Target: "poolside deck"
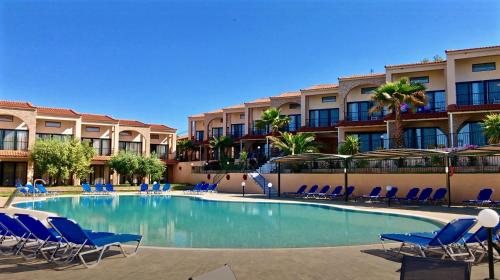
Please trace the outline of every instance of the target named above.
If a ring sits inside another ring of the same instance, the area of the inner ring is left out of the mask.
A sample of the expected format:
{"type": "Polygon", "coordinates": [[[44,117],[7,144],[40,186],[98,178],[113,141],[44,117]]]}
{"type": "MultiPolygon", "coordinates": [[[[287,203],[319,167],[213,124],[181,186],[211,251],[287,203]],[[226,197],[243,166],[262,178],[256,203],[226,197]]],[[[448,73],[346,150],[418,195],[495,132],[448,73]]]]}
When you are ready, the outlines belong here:
{"type": "MultiPolygon", "coordinates": [[[[208,249],[184,249],[142,248],[137,256],[125,259],[121,255],[110,253],[97,268],[87,269],[80,265],[61,268],[48,264],[42,260],[28,261],[19,258],[7,257],[0,257],[0,279],[38,279],[45,280],[70,279],[74,280],[81,279],[105,280],[120,279],[185,279],[207,272],[228,263],[239,279],[399,279],[400,258],[383,251],[380,244],[373,245],[326,248],[291,249],[208,249]]],[[[350,203],[346,205],[342,202],[318,202],[335,204],[342,207],[355,207],[359,209],[393,212],[430,217],[445,222],[458,216],[478,214],[478,209],[457,207],[451,208],[436,206],[394,206],[389,208],[382,204],[372,204],[350,203]]],[[[484,279],[487,275],[487,264],[473,265],[472,279],[484,279]]],[[[208,194],[205,198],[236,201],[242,199],[239,195],[223,194],[208,194]]],[[[261,196],[248,196],[244,200],[249,201],[269,201],[261,196]]],[[[16,209],[0,209],[0,211],[20,212],[16,209]]],[[[0,198],[1,206],[6,198],[0,198]]],[[[42,218],[44,213],[38,213],[42,218]]],[[[15,200],[26,200],[23,198],[15,200]]]]}

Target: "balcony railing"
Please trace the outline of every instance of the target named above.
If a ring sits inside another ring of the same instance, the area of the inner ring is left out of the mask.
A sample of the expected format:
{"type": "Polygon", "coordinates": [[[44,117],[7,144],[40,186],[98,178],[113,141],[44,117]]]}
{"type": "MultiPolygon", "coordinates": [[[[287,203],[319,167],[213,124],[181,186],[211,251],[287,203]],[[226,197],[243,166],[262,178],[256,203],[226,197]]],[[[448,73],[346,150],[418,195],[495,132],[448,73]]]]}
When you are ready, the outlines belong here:
{"type": "Polygon", "coordinates": [[[270,129],[266,128],[262,129],[255,126],[253,126],[252,128],[251,126],[250,134],[253,135],[257,136],[262,135],[266,135],[270,133],[270,129]]]}
{"type": "Polygon", "coordinates": [[[446,112],[446,102],[444,101],[440,102],[431,102],[424,106],[417,108],[416,112],[419,113],[425,113],[442,112],[446,112]]]}
{"type": "Polygon", "coordinates": [[[230,131],[228,132],[228,136],[232,137],[233,138],[240,138],[244,135],[244,131],[240,130],[236,130],[238,131],[230,131]]]}
{"type": "Polygon", "coordinates": [[[461,133],[453,134],[454,141],[457,147],[462,147],[471,145],[478,146],[483,146],[488,144],[488,140],[487,138],[482,131],[472,131],[474,132],[461,133]]]}
{"type": "Polygon", "coordinates": [[[457,105],[460,106],[480,105],[493,104],[500,104],[500,92],[496,92],[492,93],[488,93],[487,95],[483,94],[479,95],[472,94],[462,94],[458,93],[456,94],[457,100],[457,105]]]}
{"type": "Polygon", "coordinates": [[[95,155],[104,156],[111,156],[113,154],[113,150],[111,148],[95,147],[94,146],[95,154],[95,155]]]}
{"type": "Polygon", "coordinates": [[[334,119],[326,118],[312,118],[310,119],[306,119],[306,127],[314,128],[333,127],[337,126],[339,121],[334,119]]]}
{"type": "Polygon", "coordinates": [[[378,120],[382,120],[384,116],[382,113],[376,113],[370,114],[369,111],[360,111],[358,112],[347,112],[346,115],[346,120],[351,121],[359,121],[378,120]]]}
{"type": "Polygon", "coordinates": [[[15,141],[0,141],[0,150],[28,150],[28,141],[22,141],[19,140],[15,141]]]}

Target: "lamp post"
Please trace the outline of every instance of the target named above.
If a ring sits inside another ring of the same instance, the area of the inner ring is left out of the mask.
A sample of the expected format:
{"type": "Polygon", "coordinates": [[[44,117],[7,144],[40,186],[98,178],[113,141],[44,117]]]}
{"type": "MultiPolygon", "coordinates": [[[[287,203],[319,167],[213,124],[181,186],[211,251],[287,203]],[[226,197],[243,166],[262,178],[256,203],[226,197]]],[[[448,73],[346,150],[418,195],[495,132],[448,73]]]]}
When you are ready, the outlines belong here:
{"type": "Polygon", "coordinates": [[[498,225],[499,221],[499,216],[495,210],[489,209],[483,209],[478,215],[478,220],[481,226],[487,229],[488,233],[488,254],[489,272],[489,276],[488,280],[492,280],[495,279],[494,272],[493,246],[493,229],[498,225]]]}
{"type": "Polygon", "coordinates": [[[391,198],[390,193],[393,187],[391,186],[386,186],[386,194],[388,205],[389,208],[391,204],[391,198]]]}
{"type": "Polygon", "coordinates": [[[245,189],[246,183],[244,182],[241,183],[242,189],[242,195],[244,198],[245,194],[245,189]]]}
{"type": "Polygon", "coordinates": [[[270,200],[271,196],[271,190],[273,185],[270,181],[267,186],[268,188],[268,197],[270,200]]]}

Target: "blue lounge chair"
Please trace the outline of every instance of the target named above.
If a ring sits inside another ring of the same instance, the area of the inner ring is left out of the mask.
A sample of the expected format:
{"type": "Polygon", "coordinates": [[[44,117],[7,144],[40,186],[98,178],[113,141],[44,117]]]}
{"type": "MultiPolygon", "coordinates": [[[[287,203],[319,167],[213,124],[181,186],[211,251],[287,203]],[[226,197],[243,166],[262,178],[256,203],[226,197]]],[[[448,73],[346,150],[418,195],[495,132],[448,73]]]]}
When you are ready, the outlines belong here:
{"type": "Polygon", "coordinates": [[[106,191],[111,193],[114,192],[115,192],[114,186],[110,183],[107,183],[105,186],[106,191]]]}
{"type": "MultiPolygon", "coordinates": [[[[346,192],[347,190],[347,196],[348,198],[351,197],[355,189],[355,187],[353,186],[348,186],[346,192]]],[[[341,198],[345,198],[346,194],[345,192],[339,196],[337,197],[341,198]]]]}
{"type": "Polygon", "coordinates": [[[218,184],[216,183],[214,184],[213,184],[209,186],[207,191],[210,192],[214,193],[214,191],[215,193],[218,186],[218,184]]]}
{"type": "Polygon", "coordinates": [[[169,191],[171,187],[172,186],[168,183],[165,183],[162,189],[162,192],[165,193],[169,191]]]}
{"type": "Polygon", "coordinates": [[[87,183],[83,183],[82,186],[82,190],[83,194],[92,194],[93,192],[89,184],[87,183]]]}
{"type": "Polygon", "coordinates": [[[476,199],[474,200],[468,200],[464,201],[465,204],[472,205],[480,205],[489,204],[493,201],[491,201],[491,197],[493,193],[493,189],[489,188],[485,188],[480,190],[476,199]]]}
{"type": "Polygon", "coordinates": [[[154,184],[153,185],[151,191],[148,192],[155,194],[160,193],[160,191],[161,185],[158,183],[154,184]]]}
{"type": "Polygon", "coordinates": [[[142,193],[148,193],[148,184],[144,183],[143,182],[140,186],[140,188],[139,192],[142,193]]]}
{"type": "Polygon", "coordinates": [[[198,192],[203,184],[204,184],[204,182],[200,182],[196,184],[193,188],[194,189],[188,190],[184,191],[188,193],[190,192],[191,193],[198,192]]]}
{"type": "Polygon", "coordinates": [[[326,194],[327,194],[331,187],[330,185],[326,185],[317,193],[316,197],[319,198],[326,198],[326,194]]]}
{"type": "Polygon", "coordinates": [[[439,202],[443,202],[446,200],[446,196],[447,190],[446,188],[441,188],[437,189],[433,196],[428,200],[435,203],[433,204],[437,204],[439,202]]]}
{"type": "Polygon", "coordinates": [[[28,191],[28,194],[35,196],[33,195],[39,195],[40,193],[32,184],[28,183],[27,182],[26,187],[28,191]]]}
{"type": "Polygon", "coordinates": [[[45,188],[43,184],[36,184],[36,188],[37,188],[40,194],[45,195],[56,195],[57,193],[58,192],[49,191],[45,188]]]}
{"type": "Polygon", "coordinates": [[[395,198],[398,191],[398,188],[393,186],[389,191],[387,191],[386,195],[382,198],[389,199],[393,199],[395,198]]]}
{"type": "Polygon", "coordinates": [[[317,194],[317,191],[319,187],[318,185],[313,185],[311,188],[305,195],[306,198],[313,196],[317,194]]]}
{"type": "Polygon", "coordinates": [[[371,194],[361,196],[361,198],[366,199],[368,199],[370,201],[373,199],[378,199],[380,198],[380,194],[382,190],[383,189],[379,186],[375,186],[377,187],[374,187],[370,193],[371,194]]]}
{"type": "Polygon", "coordinates": [[[129,256],[122,247],[122,243],[133,242],[138,242],[133,253],[134,255],[136,253],[141,243],[142,237],[141,235],[129,234],[114,234],[106,232],[96,232],[91,234],[87,231],[83,230],[77,223],[69,219],[60,217],[49,217],[48,220],[49,224],[60,234],[65,243],[72,244],[74,250],[69,250],[68,254],[64,257],[64,263],[70,263],[77,255],[83,265],[88,268],[98,265],[102,257],[104,252],[113,246],[119,247],[121,252],[125,257],[129,256]],[[84,256],[93,253],[99,253],[97,260],[92,263],[85,262],[84,256]],[[83,251],[84,248],[89,248],[91,250],[83,251]]]}
{"type": "Polygon", "coordinates": [[[396,199],[397,201],[402,202],[408,202],[413,201],[417,199],[417,196],[420,190],[418,187],[415,187],[410,189],[405,197],[397,198],[396,199]]]}
{"type": "Polygon", "coordinates": [[[417,202],[423,203],[429,200],[431,195],[433,191],[433,189],[429,187],[423,189],[418,197],[417,202]]]}
{"type": "Polygon", "coordinates": [[[52,259],[45,255],[44,251],[51,250],[55,253],[65,245],[60,242],[61,240],[60,236],[53,228],[48,228],[39,220],[27,214],[15,214],[15,219],[25,226],[25,228],[31,232],[31,237],[35,240],[36,244],[31,256],[24,256],[27,258],[32,258],[37,257],[38,253],[42,253],[43,257],[48,260],[52,259]]]}
{"type": "Polygon", "coordinates": [[[326,195],[325,197],[332,198],[336,198],[340,196],[341,196],[341,194],[343,187],[341,186],[337,186],[332,192],[332,193],[326,195]]]}
{"type": "Polygon", "coordinates": [[[204,183],[200,188],[198,192],[207,192],[208,188],[210,184],[208,183],[204,183]]]}
{"type": "Polygon", "coordinates": [[[3,244],[7,237],[9,237],[15,241],[14,245],[10,246],[10,252],[6,252],[0,251],[5,254],[10,254],[19,255],[22,251],[32,236],[30,231],[23,225],[17,220],[13,217],[9,215],[4,213],[0,213],[0,227],[3,228],[3,234],[0,240],[0,244],[3,244]]]}
{"type": "Polygon", "coordinates": [[[101,183],[97,183],[96,185],[95,183],[95,193],[98,194],[106,194],[106,190],[105,192],[103,185],[101,183]]]}
{"type": "Polygon", "coordinates": [[[304,195],[306,188],[307,190],[307,185],[303,185],[295,192],[285,192],[284,195],[289,196],[300,196],[304,195]]]}
{"type": "Polygon", "coordinates": [[[25,196],[29,195],[28,194],[27,188],[22,186],[21,184],[16,184],[16,187],[19,192],[25,196]]]}
{"type": "Polygon", "coordinates": [[[459,256],[469,256],[472,260],[474,257],[471,251],[467,249],[467,253],[460,252],[456,252],[450,248],[457,244],[474,225],[478,219],[474,218],[460,218],[452,221],[446,225],[433,236],[429,237],[422,236],[421,233],[386,234],[381,234],[380,238],[385,251],[384,241],[388,240],[402,243],[398,253],[401,253],[401,249],[406,245],[409,245],[417,250],[417,251],[422,257],[426,257],[426,251],[438,251],[446,255],[455,260],[459,256]]]}

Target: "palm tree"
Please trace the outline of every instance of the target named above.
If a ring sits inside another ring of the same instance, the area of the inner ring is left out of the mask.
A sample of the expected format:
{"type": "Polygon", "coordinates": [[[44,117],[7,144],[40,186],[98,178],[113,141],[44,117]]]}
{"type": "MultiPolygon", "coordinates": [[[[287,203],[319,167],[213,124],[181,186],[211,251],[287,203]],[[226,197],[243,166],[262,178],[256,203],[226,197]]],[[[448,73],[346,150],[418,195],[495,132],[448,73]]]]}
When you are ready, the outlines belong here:
{"type": "Polygon", "coordinates": [[[272,142],[273,146],[278,148],[282,151],[287,155],[293,155],[297,154],[317,152],[318,148],[317,143],[315,143],[315,135],[312,133],[300,133],[294,134],[286,132],[280,132],[280,137],[271,136],[270,139],[272,142]]]}
{"type": "Polygon", "coordinates": [[[194,150],[195,148],[195,146],[192,140],[183,140],[177,143],[177,149],[183,160],[188,158],[188,153],[194,150]]]}
{"type": "Polygon", "coordinates": [[[214,137],[210,140],[209,145],[211,149],[218,151],[219,159],[221,155],[221,149],[223,152],[225,148],[231,146],[233,142],[232,138],[227,136],[221,136],[217,138],[215,137],[214,137]]]}
{"type": "Polygon", "coordinates": [[[339,153],[343,155],[352,155],[357,154],[360,150],[360,145],[359,138],[351,135],[346,137],[343,144],[339,147],[339,153]]]}
{"type": "Polygon", "coordinates": [[[500,144],[500,114],[489,114],[483,122],[484,133],[487,137],[490,144],[500,144]]]}
{"type": "Polygon", "coordinates": [[[256,127],[260,129],[265,129],[266,127],[270,127],[273,134],[279,132],[279,130],[288,125],[291,119],[287,116],[281,115],[281,113],[279,109],[275,108],[269,108],[262,113],[261,118],[260,120],[256,120],[256,127]]]}
{"type": "Polygon", "coordinates": [[[393,112],[395,117],[394,124],[394,129],[395,147],[399,148],[403,146],[403,126],[401,117],[402,113],[401,106],[409,106],[413,109],[427,104],[425,93],[425,86],[419,83],[411,84],[407,78],[402,78],[395,82],[389,82],[378,87],[373,94],[372,99],[376,104],[370,109],[370,113],[379,112],[386,108],[393,112]]]}

